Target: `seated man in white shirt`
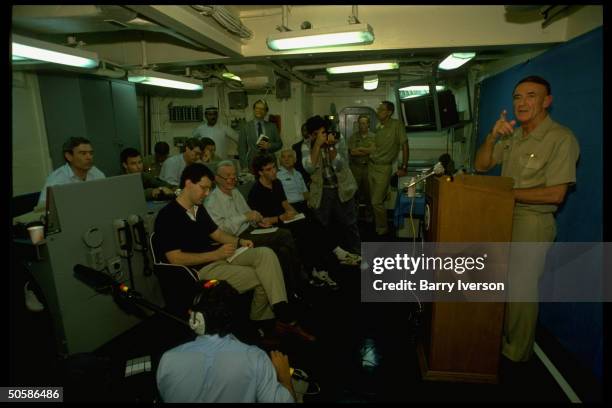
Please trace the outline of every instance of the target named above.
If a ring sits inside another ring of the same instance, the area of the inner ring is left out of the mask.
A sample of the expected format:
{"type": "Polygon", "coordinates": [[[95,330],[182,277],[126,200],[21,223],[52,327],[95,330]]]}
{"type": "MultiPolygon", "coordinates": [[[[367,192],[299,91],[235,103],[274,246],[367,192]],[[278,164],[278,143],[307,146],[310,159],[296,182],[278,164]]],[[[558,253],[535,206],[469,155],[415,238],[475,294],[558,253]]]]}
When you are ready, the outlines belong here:
{"type": "Polygon", "coordinates": [[[93,165],[94,151],[90,141],[82,137],[70,137],[63,145],[63,154],[66,163],[51,173],[47,178],[39,198],[37,208],[44,207],[46,200],[46,191],[49,186],[101,179],[105,178],[105,174],[93,165]]]}
{"type": "Polygon", "coordinates": [[[272,351],[269,358],[263,350],[243,343],[232,334],[232,324],[234,317],[235,304],[238,293],[230,284],[223,280],[210,280],[204,286],[193,307],[189,321],[190,326],[198,336],[192,341],[178,346],[164,353],[158,366],[156,378],[159,391],[163,401],[169,403],[241,402],[245,403],[264,402],[295,402],[295,394],[291,380],[288,357],[277,351],[272,351]]]}
{"type": "Polygon", "coordinates": [[[269,220],[265,219],[260,213],[251,209],[242,195],[237,188],[237,173],[233,161],[227,160],[218,163],[216,170],[215,181],[217,188],[212,191],[205,201],[204,205],[210,216],[220,229],[230,234],[253,241],[256,246],[267,246],[274,250],[278,257],[282,268],[290,300],[299,300],[301,296],[301,281],[305,279],[301,272],[301,263],[291,232],[284,228],[279,228],[275,231],[262,234],[255,234],[251,233],[258,227],[270,227],[269,220]]]}
{"type": "Polygon", "coordinates": [[[201,142],[196,138],[189,138],[185,143],[185,152],[172,156],[164,161],[162,167],[159,177],[161,179],[172,185],[179,185],[182,172],[189,165],[200,161],[202,154],[201,142]]]}
{"type": "MultiPolygon", "coordinates": [[[[93,165],[93,158],[94,152],[90,141],[83,137],[70,137],[63,145],[63,152],[65,164],[52,172],[47,178],[44,186],[40,194],[38,202],[35,211],[45,211],[47,187],[86,181],[96,180],[105,178],[105,174],[93,165]]],[[[30,310],[36,312],[44,310],[44,306],[39,300],[34,292],[28,288],[30,282],[26,282],[24,289],[26,307],[30,310]]]]}
{"type": "Polygon", "coordinates": [[[218,122],[218,107],[210,106],[205,109],[204,114],[207,122],[194,129],[192,136],[201,139],[205,137],[212,139],[215,143],[217,153],[222,160],[228,158],[228,144],[233,143],[237,145],[238,141],[238,133],[231,128],[218,122]]]}

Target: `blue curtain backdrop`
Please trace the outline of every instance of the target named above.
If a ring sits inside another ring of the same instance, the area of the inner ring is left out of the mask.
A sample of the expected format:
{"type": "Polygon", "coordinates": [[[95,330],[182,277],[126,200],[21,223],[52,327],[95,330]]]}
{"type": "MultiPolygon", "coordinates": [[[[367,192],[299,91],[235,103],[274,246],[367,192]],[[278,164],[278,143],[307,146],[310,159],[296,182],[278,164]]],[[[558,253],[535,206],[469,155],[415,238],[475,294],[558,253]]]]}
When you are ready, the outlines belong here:
{"type": "MultiPolygon", "coordinates": [[[[553,119],[573,131],[580,146],[580,156],[577,167],[577,181],[566,197],[566,201],[556,214],[558,242],[586,242],[603,241],[603,108],[603,28],[601,27],[554,48],[530,60],[484,80],[481,85],[479,128],[477,147],[481,144],[504,108],[508,111],[509,120],[514,119],[511,94],[516,83],[522,78],[529,75],[538,75],[547,79],[551,84],[553,99],[552,107],[549,111],[553,119]]],[[[598,303],[542,303],[540,309],[540,323],[555,335],[564,347],[573,353],[601,379],[603,343],[602,332],[602,305],[598,303]]],[[[549,259],[547,270],[543,279],[553,279],[554,260],[549,259]]],[[[497,167],[488,174],[499,175],[501,170],[497,167]]]]}

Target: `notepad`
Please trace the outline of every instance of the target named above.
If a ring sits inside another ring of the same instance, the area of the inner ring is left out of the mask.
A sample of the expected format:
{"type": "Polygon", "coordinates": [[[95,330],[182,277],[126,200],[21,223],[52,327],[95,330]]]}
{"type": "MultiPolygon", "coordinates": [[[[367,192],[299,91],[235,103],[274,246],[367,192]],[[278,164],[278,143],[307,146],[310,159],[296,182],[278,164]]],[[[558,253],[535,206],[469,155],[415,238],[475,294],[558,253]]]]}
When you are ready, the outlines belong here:
{"type": "Polygon", "coordinates": [[[249,247],[243,246],[241,247],[236,249],[233,255],[226,259],[228,263],[231,263],[234,259],[245,251],[249,249],[249,247]]]}
{"type": "Polygon", "coordinates": [[[252,231],[251,230],[251,234],[257,235],[262,234],[266,234],[276,232],[278,229],[278,227],[271,227],[269,228],[259,228],[252,231]]]}
{"type": "Polygon", "coordinates": [[[287,223],[289,223],[303,219],[307,218],[306,217],[303,213],[297,213],[292,219],[284,221],[285,225],[287,223]]]}

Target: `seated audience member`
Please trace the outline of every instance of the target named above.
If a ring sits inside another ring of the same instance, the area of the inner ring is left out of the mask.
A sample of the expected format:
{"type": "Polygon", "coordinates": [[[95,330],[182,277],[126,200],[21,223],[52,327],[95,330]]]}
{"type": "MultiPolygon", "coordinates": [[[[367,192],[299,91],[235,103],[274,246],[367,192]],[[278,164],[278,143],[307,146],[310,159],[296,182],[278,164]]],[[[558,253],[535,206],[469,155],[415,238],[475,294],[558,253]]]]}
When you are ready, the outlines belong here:
{"type": "Polygon", "coordinates": [[[143,172],[143,164],[139,151],[133,148],[126,148],[121,152],[120,157],[123,170],[126,174],[140,173],[142,182],[145,193],[145,199],[149,201],[165,197],[173,197],[176,187],[152,175],[152,174],[143,172]]]}
{"type": "Polygon", "coordinates": [[[243,343],[232,334],[235,305],[238,292],[228,282],[211,280],[207,282],[195,301],[189,319],[189,325],[198,336],[194,340],[167,351],[163,354],[158,367],[156,376],[158,388],[163,401],[169,403],[207,403],[240,402],[244,403],[265,402],[294,402],[295,398],[287,356],[277,351],[272,351],[269,358],[260,348],[243,343]]]}
{"type": "Polygon", "coordinates": [[[290,231],[281,227],[273,232],[262,234],[251,234],[257,226],[265,228],[269,226],[260,213],[250,208],[242,195],[236,187],[237,183],[237,174],[234,163],[230,160],[218,162],[215,179],[217,188],[213,190],[204,202],[205,207],[211,217],[221,230],[233,235],[253,241],[256,246],[267,246],[274,250],[278,257],[283,270],[286,284],[292,298],[300,298],[299,292],[301,265],[294,241],[290,231]]]}
{"type": "Polygon", "coordinates": [[[206,163],[217,162],[222,160],[216,153],[216,145],[214,140],[208,137],[204,137],[200,139],[202,151],[202,162],[206,163]]]}
{"type": "Polygon", "coordinates": [[[328,235],[323,229],[317,228],[317,224],[309,216],[303,219],[292,220],[298,213],[288,202],[282,184],[278,179],[274,157],[270,155],[255,156],[252,166],[258,173],[259,177],[249,194],[248,201],[249,205],[261,213],[270,224],[283,226],[290,229],[295,240],[303,262],[308,271],[312,270],[312,276],[323,281],[332,288],[337,288],[337,284],[330,278],[327,270],[331,265],[329,257],[333,247],[328,235]]]}
{"type": "MultiPolygon", "coordinates": [[[[72,137],[64,142],[62,147],[65,164],[53,171],[47,178],[44,186],[40,194],[37,206],[34,211],[45,210],[46,200],[47,187],[86,181],[96,180],[105,178],[105,174],[93,165],[94,152],[91,143],[88,139],[81,137],[72,137]]],[[[25,304],[29,311],[38,312],[44,310],[44,306],[39,300],[34,291],[29,288],[29,281],[27,281],[24,287],[25,304]]]]}
{"type": "Polygon", "coordinates": [[[200,139],[209,138],[214,141],[220,160],[228,158],[229,146],[229,142],[237,146],[238,140],[238,133],[230,127],[220,123],[218,119],[219,114],[217,106],[210,106],[205,109],[204,115],[207,122],[199,126],[192,132],[192,136],[200,139]]]}
{"type": "Polygon", "coordinates": [[[91,143],[88,139],[81,137],[70,137],[63,145],[63,153],[65,164],[52,172],[47,178],[39,198],[37,208],[45,207],[47,187],[78,182],[96,180],[105,178],[105,174],[93,165],[94,159],[94,152],[91,143]]]}
{"type": "Polygon", "coordinates": [[[296,162],[295,167],[302,175],[303,179],[307,186],[310,184],[310,175],[304,168],[302,162],[302,145],[305,143],[309,143],[309,139],[310,135],[308,133],[305,122],[301,127],[301,132],[302,140],[292,145],[292,149],[295,153],[296,162]]]}
{"type": "Polygon", "coordinates": [[[159,178],[172,185],[179,185],[182,171],[189,165],[200,161],[202,153],[201,142],[195,138],[189,138],[185,143],[185,151],[169,158],[164,161],[159,178]]]}
{"type": "Polygon", "coordinates": [[[280,162],[281,166],[278,168],[277,177],[281,182],[287,198],[287,200],[298,212],[307,213],[308,209],[306,201],[308,197],[308,189],[301,173],[295,168],[296,160],[296,155],[294,149],[284,149],[281,151],[280,162]]]}
{"type": "Polygon", "coordinates": [[[149,173],[155,177],[159,177],[163,163],[168,157],[170,149],[168,143],[162,141],[155,143],[154,150],[154,155],[146,157],[143,162],[144,172],[149,173]]]}
{"type": "Polygon", "coordinates": [[[181,176],[180,183],[181,193],[160,210],[155,221],[155,230],[158,242],[158,250],[162,255],[162,262],[193,267],[198,270],[199,279],[224,279],[241,293],[254,289],[254,293],[251,307],[250,318],[255,321],[261,321],[278,317],[275,328],[278,334],[293,334],[309,341],[315,341],[314,337],[303,330],[296,322],[287,300],[283,274],[277,258],[273,251],[267,247],[253,248],[253,241],[240,238],[222,231],[211,218],[202,203],[213,187],[213,174],[204,164],[195,163],[186,167],[181,176]],[[231,262],[227,260],[234,255],[237,247],[245,247],[249,248],[235,257],[231,262]]]}
{"type": "Polygon", "coordinates": [[[322,117],[317,115],[308,119],[306,124],[310,137],[310,143],[303,143],[302,150],[304,168],[311,174],[310,194],[308,200],[308,206],[313,209],[316,216],[323,226],[327,228],[334,222],[340,225],[342,234],[341,238],[342,246],[347,248],[354,253],[359,253],[361,248],[360,236],[357,224],[356,207],[354,197],[357,187],[356,183],[345,158],[338,152],[335,136],[327,134],[328,124],[322,117]]]}

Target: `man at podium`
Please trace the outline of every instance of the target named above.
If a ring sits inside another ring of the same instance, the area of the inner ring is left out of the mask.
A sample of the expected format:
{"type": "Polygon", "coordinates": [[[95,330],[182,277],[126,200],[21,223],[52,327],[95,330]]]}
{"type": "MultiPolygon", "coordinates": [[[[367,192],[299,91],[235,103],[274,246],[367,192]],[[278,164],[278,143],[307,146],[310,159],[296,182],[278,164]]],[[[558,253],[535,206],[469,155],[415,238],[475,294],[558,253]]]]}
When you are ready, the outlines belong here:
{"type": "MultiPolygon", "coordinates": [[[[569,185],[576,183],[576,164],[579,154],[579,146],[571,130],[552,120],[547,111],[552,102],[551,88],[549,82],[538,76],[529,76],[519,81],[513,91],[514,119],[508,120],[505,109],[475,155],[475,169],[480,172],[486,172],[498,164],[502,165],[502,176],[512,177],[514,181],[513,191],[515,202],[512,230],[512,242],[553,242],[556,232],[554,213],[565,198],[569,185]]],[[[532,354],[538,313],[538,281],[543,272],[546,252],[539,246],[534,246],[518,256],[512,257],[508,273],[509,299],[522,299],[522,302],[507,302],[504,325],[502,354],[513,361],[527,361],[532,354]]]]}

